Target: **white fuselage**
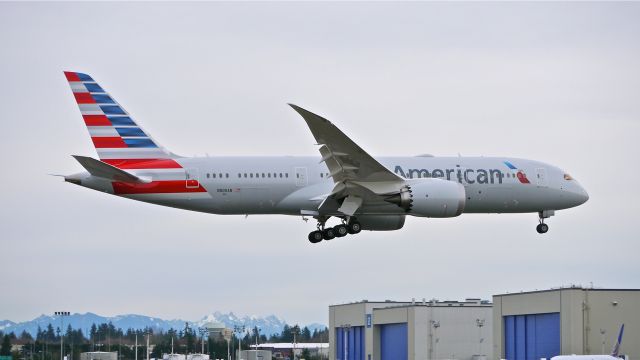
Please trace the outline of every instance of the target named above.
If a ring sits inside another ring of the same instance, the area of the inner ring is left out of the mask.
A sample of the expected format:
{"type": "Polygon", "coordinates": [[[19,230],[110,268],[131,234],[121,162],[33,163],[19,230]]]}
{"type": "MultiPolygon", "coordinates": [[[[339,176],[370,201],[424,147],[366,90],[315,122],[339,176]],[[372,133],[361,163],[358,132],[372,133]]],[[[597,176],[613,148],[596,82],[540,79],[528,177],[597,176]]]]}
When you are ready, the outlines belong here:
{"type": "MultiPolygon", "coordinates": [[[[150,181],[150,187],[156,182],[171,182],[172,190],[164,192],[120,188],[112,182],[92,176],[86,172],[73,175],[66,178],[89,188],[138,200],[173,207],[216,214],[276,214],[301,215],[317,210],[322,201],[335,185],[325,164],[320,162],[320,157],[298,157],[294,156],[266,157],[203,157],[174,159],[181,167],[164,169],[127,169],[131,173],[150,181]]],[[[394,173],[406,179],[433,177],[460,183],[464,186],[467,198],[463,213],[522,213],[564,209],[580,205],[589,199],[586,191],[563,171],[555,166],[531,160],[493,157],[441,157],[420,156],[416,157],[379,157],[379,162],[394,173]]],[[[395,205],[390,204],[380,207],[359,209],[356,214],[404,214],[405,210],[395,205]]]]}

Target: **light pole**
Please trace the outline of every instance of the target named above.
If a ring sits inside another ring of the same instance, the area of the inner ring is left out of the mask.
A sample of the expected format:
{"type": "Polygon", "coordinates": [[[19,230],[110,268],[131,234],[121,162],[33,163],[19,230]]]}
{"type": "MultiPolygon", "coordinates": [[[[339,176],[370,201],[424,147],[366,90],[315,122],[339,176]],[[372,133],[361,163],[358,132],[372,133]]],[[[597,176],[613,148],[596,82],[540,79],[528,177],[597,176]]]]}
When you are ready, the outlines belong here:
{"type": "Polygon", "coordinates": [[[292,356],[293,360],[297,359],[296,358],[296,337],[299,331],[299,327],[300,326],[296,325],[292,328],[293,338],[293,352],[292,356]]]}
{"type": "Polygon", "coordinates": [[[201,354],[204,354],[204,336],[206,333],[208,337],[208,331],[206,328],[202,327],[201,327],[198,329],[201,337],[201,354]]]}
{"type": "Polygon", "coordinates": [[[434,329],[434,333],[435,339],[433,353],[434,351],[434,359],[437,359],[437,345],[439,341],[439,339],[437,336],[437,330],[440,326],[440,323],[441,322],[432,320],[432,325],[434,329]]]}
{"type": "Polygon", "coordinates": [[[240,356],[241,348],[241,343],[242,339],[239,335],[246,332],[246,328],[243,324],[242,326],[237,325],[239,326],[234,325],[234,332],[238,334],[238,356],[237,360],[239,360],[241,355],[240,356]]]}
{"type": "Polygon", "coordinates": [[[60,311],[62,312],[57,312],[53,313],[57,316],[60,316],[61,323],[60,334],[60,353],[61,351],[60,358],[62,360],[64,360],[63,342],[64,334],[64,324],[63,320],[65,316],[69,316],[71,312],[65,311],[60,311]]]}
{"type": "Polygon", "coordinates": [[[481,346],[483,341],[482,334],[482,327],[484,326],[485,320],[486,319],[476,319],[476,325],[478,326],[479,332],[479,348],[478,355],[481,355],[482,349],[481,351],[481,346]]]}
{"type": "Polygon", "coordinates": [[[231,360],[230,351],[230,343],[232,336],[233,332],[231,329],[225,328],[223,331],[223,336],[227,342],[227,360],[231,360]]]}

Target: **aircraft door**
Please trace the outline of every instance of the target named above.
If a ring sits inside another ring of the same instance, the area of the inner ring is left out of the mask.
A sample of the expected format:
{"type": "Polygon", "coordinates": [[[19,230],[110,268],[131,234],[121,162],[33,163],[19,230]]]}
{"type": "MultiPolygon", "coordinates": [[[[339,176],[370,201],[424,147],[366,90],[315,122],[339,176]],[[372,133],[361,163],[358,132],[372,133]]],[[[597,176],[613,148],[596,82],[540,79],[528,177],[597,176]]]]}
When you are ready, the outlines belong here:
{"type": "Polygon", "coordinates": [[[194,168],[190,169],[186,169],[185,171],[186,181],[185,186],[186,184],[186,188],[197,188],[200,186],[199,181],[199,176],[198,169],[192,169],[194,168]]]}
{"type": "Polygon", "coordinates": [[[546,168],[537,168],[536,171],[536,180],[537,186],[542,187],[547,187],[547,177],[546,168]]]}
{"type": "Polygon", "coordinates": [[[306,186],[307,184],[307,168],[305,167],[296,167],[295,169],[296,185],[300,187],[306,186]]]}

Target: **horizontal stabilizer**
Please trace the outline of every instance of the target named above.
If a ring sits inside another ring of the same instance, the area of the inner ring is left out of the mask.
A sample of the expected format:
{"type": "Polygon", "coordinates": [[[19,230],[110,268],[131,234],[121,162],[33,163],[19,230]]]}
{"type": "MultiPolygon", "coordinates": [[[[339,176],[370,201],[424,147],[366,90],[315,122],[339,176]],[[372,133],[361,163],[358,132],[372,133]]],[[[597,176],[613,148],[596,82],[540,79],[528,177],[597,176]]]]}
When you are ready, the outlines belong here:
{"type": "Polygon", "coordinates": [[[90,157],[74,155],[73,156],[91,175],[113,181],[117,181],[131,183],[145,183],[149,182],[137,176],[108,164],[90,157]]]}

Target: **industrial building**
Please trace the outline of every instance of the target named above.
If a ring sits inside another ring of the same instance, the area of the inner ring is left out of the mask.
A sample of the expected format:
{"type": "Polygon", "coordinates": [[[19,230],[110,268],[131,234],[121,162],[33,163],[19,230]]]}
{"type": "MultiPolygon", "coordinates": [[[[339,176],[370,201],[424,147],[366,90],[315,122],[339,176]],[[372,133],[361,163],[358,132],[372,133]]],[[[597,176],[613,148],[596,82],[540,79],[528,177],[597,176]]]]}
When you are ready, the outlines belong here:
{"type": "Polygon", "coordinates": [[[267,350],[241,350],[237,359],[246,360],[270,360],[272,359],[272,355],[271,351],[267,350]]]}
{"type": "Polygon", "coordinates": [[[468,299],[464,301],[453,301],[393,302],[389,301],[379,302],[364,301],[353,303],[329,306],[329,339],[330,345],[329,360],[404,360],[459,359],[464,360],[488,359],[492,357],[492,306],[490,302],[477,299],[468,299]]]}
{"type": "Polygon", "coordinates": [[[262,343],[264,344],[253,345],[249,346],[254,349],[261,349],[271,351],[273,358],[279,359],[294,358],[300,358],[305,350],[308,351],[309,355],[317,358],[328,359],[328,355],[329,343],[262,343]]]}
{"type": "Polygon", "coordinates": [[[550,358],[556,355],[568,355],[572,354],[585,355],[610,353],[621,325],[625,323],[625,330],[620,353],[627,355],[629,359],[640,359],[640,289],[605,289],[574,287],[499,295],[493,296],[494,309],[493,318],[494,359],[523,360],[550,358]]]}
{"type": "Polygon", "coordinates": [[[80,360],[117,360],[117,357],[118,353],[116,352],[84,352],[80,354],[80,360]]]}

